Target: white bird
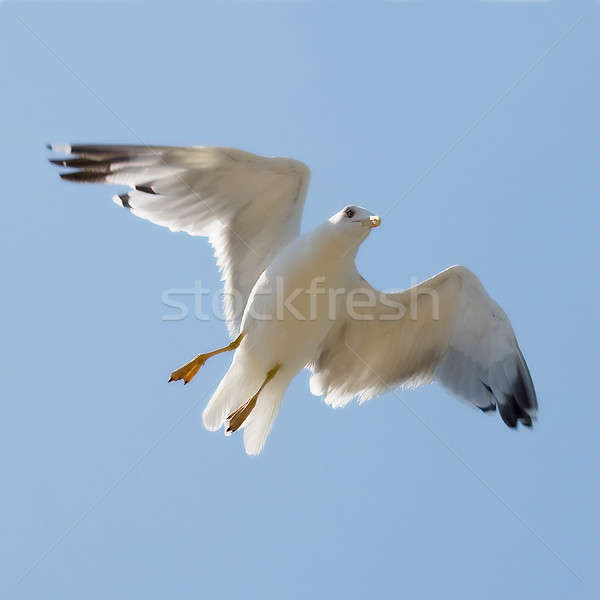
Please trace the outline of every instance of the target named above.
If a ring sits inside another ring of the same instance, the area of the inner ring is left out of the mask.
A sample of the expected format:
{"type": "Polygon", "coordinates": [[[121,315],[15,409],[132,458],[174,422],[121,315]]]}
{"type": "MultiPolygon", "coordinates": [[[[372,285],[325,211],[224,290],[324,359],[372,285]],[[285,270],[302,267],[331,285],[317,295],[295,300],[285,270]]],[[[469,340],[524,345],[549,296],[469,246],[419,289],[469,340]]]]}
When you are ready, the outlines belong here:
{"type": "Polygon", "coordinates": [[[132,190],[113,199],[136,215],[172,230],[209,238],[223,275],[225,310],[232,342],[220,349],[200,355],[171,374],[171,379],[188,383],[211,355],[234,350],[232,363],[203,412],[203,423],[208,430],[226,429],[226,435],[244,427],[244,443],[247,454],[260,454],[289,383],[304,367],[311,370],[310,390],[334,407],[342,407],[356,396],[361,403],[394,386],[415,387],[438,380],[449,392],[486,412],[497,408],[507,426],[531,425],[537,409],[535,389],[509,320],[472,272],[461,266],[452,267],[410,289],[393,294],[376,291],[359,274],[354,263],[357,249],[381,219],[362,207],[348,206],[310,232],[299,236],[301,217],[310,175],[307,165],[288,158],[268,158],[231,148],[53,144],[49,149],[75,157],[50,160],[54,164],[75,169],[61,174],[64,179],[77,182],[123,184],[132,190]]]}

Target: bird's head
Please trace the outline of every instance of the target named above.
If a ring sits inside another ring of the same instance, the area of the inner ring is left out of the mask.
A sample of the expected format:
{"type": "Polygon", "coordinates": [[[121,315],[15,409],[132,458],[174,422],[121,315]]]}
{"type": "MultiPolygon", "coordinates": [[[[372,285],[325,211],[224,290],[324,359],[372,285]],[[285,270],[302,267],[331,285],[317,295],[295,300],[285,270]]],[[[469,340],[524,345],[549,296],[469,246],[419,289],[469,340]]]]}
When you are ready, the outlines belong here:
{"type": "Polygon", "coordinates": [[[337,233],[346,238],[354,239],[362,241],[372,229],[379,226],[381,222],[381,218],[363,207],[351,205],[345,207],[330,218],[329,221],[334,227],[337,233]]]}

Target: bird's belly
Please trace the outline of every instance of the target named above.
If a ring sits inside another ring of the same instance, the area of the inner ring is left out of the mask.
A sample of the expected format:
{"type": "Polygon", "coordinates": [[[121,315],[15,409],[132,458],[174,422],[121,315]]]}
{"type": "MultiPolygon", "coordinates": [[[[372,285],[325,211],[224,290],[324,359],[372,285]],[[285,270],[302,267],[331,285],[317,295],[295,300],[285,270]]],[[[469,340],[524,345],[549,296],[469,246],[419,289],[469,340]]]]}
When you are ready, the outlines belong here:
{"type": "Polygon", "coordinates": [[[335,296],[333,291],[340,288],[338,278],[331,275],[314,275],[314,273],[296,273],[293,277],[288,277],[264,275],[258,282],[249,300],[244,317],[242,327],[248,338],[248,347],[263,356],[268,364],[278,363],[298,371],[313,359],[317,349],[334,322],[339,303],[339,296],[335,296]]]}

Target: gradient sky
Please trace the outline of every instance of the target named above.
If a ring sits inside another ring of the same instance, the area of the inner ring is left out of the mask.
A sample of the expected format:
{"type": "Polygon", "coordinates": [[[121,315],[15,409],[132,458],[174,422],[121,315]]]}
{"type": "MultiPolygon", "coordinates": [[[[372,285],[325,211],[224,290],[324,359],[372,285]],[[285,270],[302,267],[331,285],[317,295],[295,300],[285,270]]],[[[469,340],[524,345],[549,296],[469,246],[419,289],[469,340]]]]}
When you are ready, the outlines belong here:
{"type": "Polygon", "coordinates": [[[0,422],[0,595],[5,598],[414,598],[418,599],[598,598],[598,365],[599,109],[600,5],[595,2],[379,2],[350,4],[287,2],[162,3],[122,2],[7,2],[0,3],[0,68],[3,195],[0,221],[2,418],[0,422]],[[540,418],[534,430],[507,430],[497,414],[484,414],[449,397],[436,383],[418,391],[389,393],[362,406],[333,410],[308,393],[308,373],[299,374],[289,390],[262,456],[246,457],[239,437],[208,433],[201,426],[201,409],[225,371],[230,357],[213,358],[190,386],[166,385],[169,372],[193,355],[226,343],[226,329],[220,320],[164,321],[163,290],[201,284],[218,291],[219,279],[207,241],[165,231],[117,209],[109,199],[116,189],[65,184],[46,161],[48,141],[226,145],[304,160],[313,169],[303,228],[308,229],[351,202],[383,215],[383,224],[361,248],[357,264],[366,278],[378,288],[400,288],[459,262],[475,271],[512,320],[539,394],[540,418]]]}

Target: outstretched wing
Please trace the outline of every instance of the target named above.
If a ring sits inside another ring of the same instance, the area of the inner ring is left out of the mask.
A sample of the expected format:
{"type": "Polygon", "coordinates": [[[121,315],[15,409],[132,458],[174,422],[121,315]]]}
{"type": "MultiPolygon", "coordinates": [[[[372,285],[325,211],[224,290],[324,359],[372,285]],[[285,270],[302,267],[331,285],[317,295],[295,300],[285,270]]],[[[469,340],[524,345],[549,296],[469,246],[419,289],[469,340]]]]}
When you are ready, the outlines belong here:
{"type": "Polygon", "coordinates": [[[326,402],[334,406],[343,406],[356,396],[363,402],[393,386],[414,387],[437,380],[452,394],[486,411],[498,407],[502,418],[509,427],[515,427],[518,421],[527,426],[531,425],[537,409],[536,395],[530,375],[509,320],[503,310],[486,292],[478,278],[465,267],[454,266],[408,290],[392,294],[377,292],[356,273],[353,286],[357,307],[340,320],[327,336],[312,365],[311,392],[326,396],[326,402]]]}
{"type": "Polygon", "coordinates": [[[194,236],[207,236],[215,251],[217,262],[223,273],[225,311],[231,336],[237,335],[242,314],[249,294],[255,282],[280,248],[298,235],[310,173],[307,165],[291,159],[263,157],[239,150],[226,148],[104,145],[74,145],[54,144],[50,149],[73,157],[50,160],[54,164],[75,169],[61,174],[62,178],[73,182],[121,184],[131,187],[130,192],[114,196],[115,203],[130,210],[133,214],[174,231],[183,231],[194,236]]]}

